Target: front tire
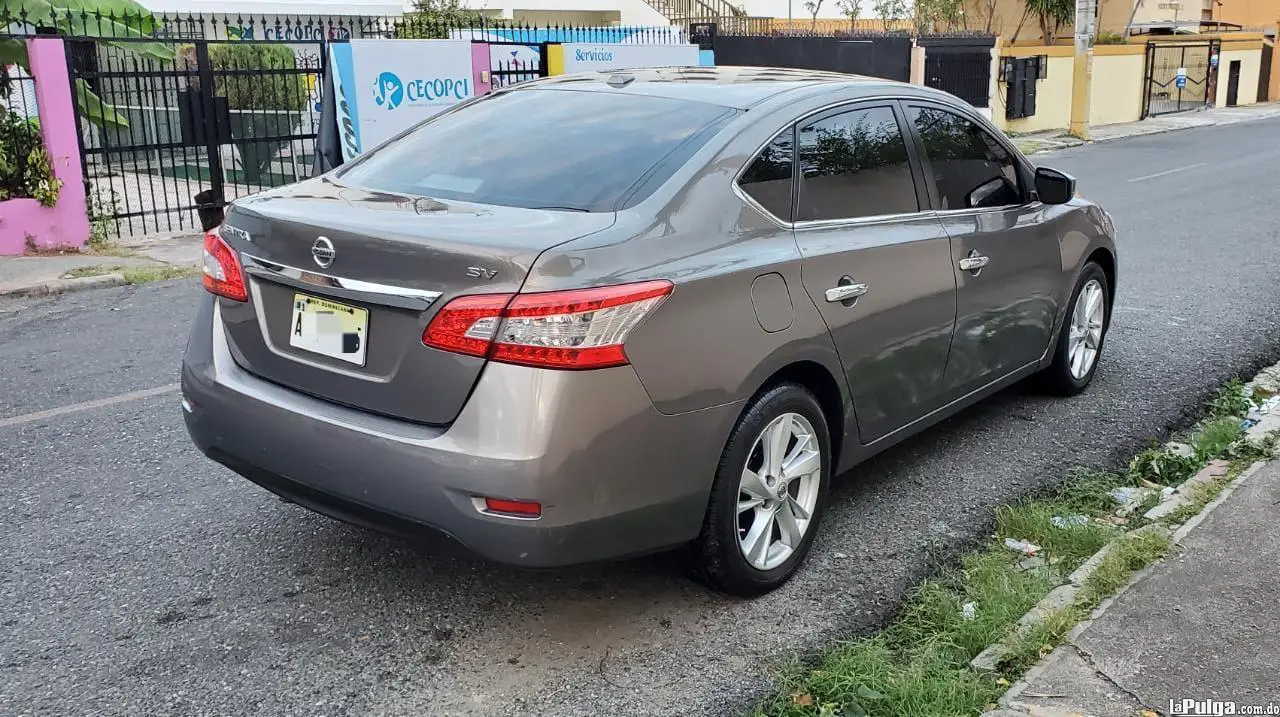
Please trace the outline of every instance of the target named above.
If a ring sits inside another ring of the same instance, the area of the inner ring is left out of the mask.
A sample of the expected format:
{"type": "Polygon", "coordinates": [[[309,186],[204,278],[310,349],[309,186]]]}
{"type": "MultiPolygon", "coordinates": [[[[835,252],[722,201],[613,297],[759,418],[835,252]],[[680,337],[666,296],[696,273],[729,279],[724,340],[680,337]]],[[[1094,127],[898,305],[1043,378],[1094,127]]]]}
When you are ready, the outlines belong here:
{"type": "Polygon", "coordinates": [[[736,596],[755,596],[771,591],[787,581],[807,555],[816,534],[825,503],[832,467],[829,429],[820,405],[808,390],[796,384],[786,383],[769,388],[750,402],[730,436],[717,470],[702,531],[690,550],[695,575],[712,588],[736,596]]]}
{"type": "Polygon", "coordinates": [[[1053,363],[1045,370],[1043,378],[1046,388],[1059,395],[1068,396],[1079,394],[1089,385],[1097,369],[1110,321],[1110,290],[1106,274],[1097,263],[1088,262],[1083,269],[1071,297],[1068,313],[1060,330],[1053,363]]]}

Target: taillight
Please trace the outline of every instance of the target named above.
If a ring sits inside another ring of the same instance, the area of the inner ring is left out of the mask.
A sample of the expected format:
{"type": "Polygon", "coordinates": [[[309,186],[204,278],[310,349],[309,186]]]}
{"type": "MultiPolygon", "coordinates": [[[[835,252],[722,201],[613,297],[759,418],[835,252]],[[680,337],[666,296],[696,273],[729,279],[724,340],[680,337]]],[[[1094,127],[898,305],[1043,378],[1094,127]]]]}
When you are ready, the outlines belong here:
{"type": "Polygon", "coordinates": [[[247,301],[248,295],[240,262],[236,254],[220,236],[216,228],[205,233],[203,243],[203,285],[210,293],[241,302],[247,301]]]}
{"type": "Polygon", "coordinates": [[[537,367],[582,370],[624,365],[629,362],[622,347],[630,331],[673,290],[670,281],[657,280],[633,284],[556,292],[464,296],[453,300],[437,313],[423,335],[423,343],[434,348],[476,356],[485,356],[494,361],[537,367]]]}

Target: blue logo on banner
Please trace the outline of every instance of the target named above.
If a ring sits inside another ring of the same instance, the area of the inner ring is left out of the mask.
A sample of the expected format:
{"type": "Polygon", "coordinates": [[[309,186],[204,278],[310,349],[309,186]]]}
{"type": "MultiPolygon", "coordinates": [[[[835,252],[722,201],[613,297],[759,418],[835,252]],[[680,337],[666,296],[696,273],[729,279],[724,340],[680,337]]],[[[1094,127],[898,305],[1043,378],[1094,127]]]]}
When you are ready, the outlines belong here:
{"type": "Polygon", "coordinates": [[[470,95],[470,80],[466,78],[446,78],[414,79],[404,83],[394,72],[381,72],[375,81],[374,92],[374,101],[389,110],[395,109],[406,102],[413,105],[443,101],[448,102],[465,99],[470,95]]]}
{"type": "Polygon", "coordinates": [[[405,94],[404,86],[399,77],[391,72],[383,72],[376,78],[374,90],[374,99],[377,104],[391,110],[402,104],[405,94]]]}

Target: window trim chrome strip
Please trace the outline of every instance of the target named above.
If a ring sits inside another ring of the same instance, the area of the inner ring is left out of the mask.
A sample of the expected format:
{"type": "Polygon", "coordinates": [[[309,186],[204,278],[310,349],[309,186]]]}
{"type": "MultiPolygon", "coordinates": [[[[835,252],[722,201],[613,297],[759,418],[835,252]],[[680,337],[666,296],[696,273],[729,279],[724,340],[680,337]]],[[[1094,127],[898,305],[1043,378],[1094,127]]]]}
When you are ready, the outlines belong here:
{"type": "Polygon", "coordinates": [[[266,278],[283,277],[302,283],[324,288],[333,288],[342,289],[367,296],[376,304],[380,298],[391,298],[421,302],[420,310],[428,308],[442,296],[442,292],[418,289],[345,278],[298,268],[266,260],[241,251],[241,256],[247,273],[266,278]]]}

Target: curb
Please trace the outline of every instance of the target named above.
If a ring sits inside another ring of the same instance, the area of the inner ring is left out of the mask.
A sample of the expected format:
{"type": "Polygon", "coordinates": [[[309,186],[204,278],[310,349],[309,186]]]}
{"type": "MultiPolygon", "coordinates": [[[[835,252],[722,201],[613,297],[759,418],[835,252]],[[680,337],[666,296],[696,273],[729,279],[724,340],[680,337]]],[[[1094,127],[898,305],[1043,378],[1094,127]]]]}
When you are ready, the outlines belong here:
{"type": "Polygon", "coordinates": [[[124,275],[120,273],[110,273],[97,276],[62,279],[58,279],[41,283],[0,289],[0,298],[30,298],[54,296],[62,294],[92,289],[126,285],[126,281],[124,275]]]}
{"type": "MultiPolygon", "coordinates": [[[[1134,574],[1127,583],[1101,602],[1090,614],[1088,618],[1080,622],[1071,629],[1061,645],[1031,668],[997,700],[998,709],[984,712],[982,717],[1049,717],[1044,709],[1021,703],[1017,700],[1025,690],[1029,688],[1044,670],[1054,654],[1068,646],[1096,620],[1102,616],[1116,600],[1125,594],[1157,568],[1166,562],[1167,557],[1148,565],[1134,574]]],[[[1260,460],[1253,463],[1222,489],[1218,495],[1197,513],[1171,532],[1171,545],[1177,545],[1193,530],[1197,527],[1247,480],[1268,464],[1269,460],[1260,460]]],[[[1152,523],[1117,537],[1088,559],[1077,572],[1100,556],[1106,554],[1116,542],[1150,529],[1162,528],[1167,532],[1169,527],[1159,523],[1152,523]]],[[[1029,619],[1040,606],[1038,602],[1022,619],[1029,619]]],[[[1075,715],[1074,711],[1062,714],[1075,715]]],[[[989,650],[1002,643],[995,643],[989,650]]]]}
{"type": "Polygon", "coordinates": [[[1268,116],[1218,119],[1206,123],[1187,126],[1158,128],[1153,130],[1097,139],[1081,140],[1074,138],[1074,143],[1056,147],[1045,147],[1026,154],[1031,155],[1067,149],[1084,145],[1112,142],[1139,137],[1156,135],[1214,126],[1227,125],[1244,122],[1271,119],[1277,115],[1268,116]]]}

